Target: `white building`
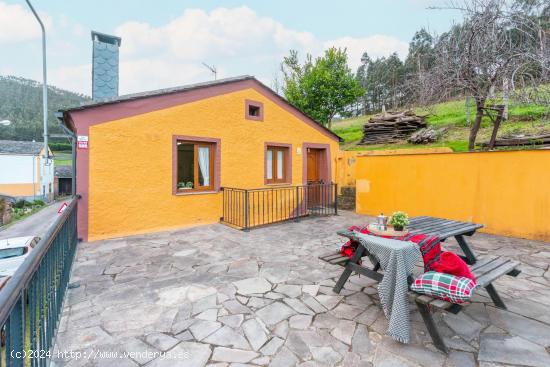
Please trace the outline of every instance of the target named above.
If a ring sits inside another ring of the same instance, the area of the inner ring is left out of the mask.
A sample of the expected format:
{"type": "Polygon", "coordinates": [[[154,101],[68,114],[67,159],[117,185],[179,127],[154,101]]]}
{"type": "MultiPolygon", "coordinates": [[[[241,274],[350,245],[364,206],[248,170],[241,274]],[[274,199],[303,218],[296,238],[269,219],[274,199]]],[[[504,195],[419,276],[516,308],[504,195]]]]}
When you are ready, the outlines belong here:
{"type": "Polygon", "coordinates": [[[41,199],[39,200],[50,201],[54,199],[54,164],[52,159],[47,162],[43,159],[43,143],[38,142],[18,141],[0,140],[0,193],[30,200],[41,199]]]}

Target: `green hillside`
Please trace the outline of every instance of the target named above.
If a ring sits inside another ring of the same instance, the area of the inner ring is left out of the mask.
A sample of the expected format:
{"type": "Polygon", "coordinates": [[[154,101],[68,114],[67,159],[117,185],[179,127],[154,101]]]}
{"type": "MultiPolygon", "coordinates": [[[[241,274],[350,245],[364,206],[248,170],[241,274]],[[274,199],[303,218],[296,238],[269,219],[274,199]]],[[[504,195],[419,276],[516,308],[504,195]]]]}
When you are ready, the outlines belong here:
{"type": "MultiPolygon", "coordinates": [[[[42,84],[32,80],[11,76],[0,76],[0,120],[6,119],[12,121],[11,125],[6,127],[0,126],[0,139],[19,140],[31,140],[42,141],[43,124],[42,119],[42,84]]],[[[53,114],[57,110],[64,107],[77,106],[90,99],[89,97],[79,94],[50,86],[48,90],[49,124],[50,133],[62,133],[53,114]]]]}
{"type": "MultiPolygon", "coordinates": [[[[466,151],[468,146],[467,142],[469,133],[469,127],[466,110],[466,103],[465,99],[460,99],[438,104],[427,108],[417,108],[413,110],[418,114],[427,115],[428,125],[437,128],[447,128],[440,142],[424,145],[418,145],[410,144],[405,141],[393,144],[358,145],[363,135],[362,128],[372,115],[362,116],[333,122],[333,131],[344,139],[343,148],[350,150],[371,150],[405,148],[449,147],[456,151],[466,151]]],[[[502,124],[499,133],[499,137],[524,134],[529,135],[544,133],[550,133],[550,108],[546,106],[534,105],[515,104],[509,106],[509,119],[502,124]]],[[[478,135],[477,142],[488,141],[492,131],[492,124],[489,118],[485,117],[482,123],[482,127],[478,135]]],[[[470,108],[470,122],[474,120],[475,108],[472,104],[470,108]]]]}

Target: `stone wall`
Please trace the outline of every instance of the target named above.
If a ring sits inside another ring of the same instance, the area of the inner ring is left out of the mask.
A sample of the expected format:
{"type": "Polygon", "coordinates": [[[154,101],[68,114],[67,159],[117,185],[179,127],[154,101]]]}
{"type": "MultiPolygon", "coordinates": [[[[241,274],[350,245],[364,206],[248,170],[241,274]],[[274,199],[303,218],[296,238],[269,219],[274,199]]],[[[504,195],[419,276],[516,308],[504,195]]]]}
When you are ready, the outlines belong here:
{"type": "Polygon", "coordinates": [[[12,219],[12,208],[11,203],[5,200],[0,198],[0,226],[3,225],[10,223],[12,219]]]}

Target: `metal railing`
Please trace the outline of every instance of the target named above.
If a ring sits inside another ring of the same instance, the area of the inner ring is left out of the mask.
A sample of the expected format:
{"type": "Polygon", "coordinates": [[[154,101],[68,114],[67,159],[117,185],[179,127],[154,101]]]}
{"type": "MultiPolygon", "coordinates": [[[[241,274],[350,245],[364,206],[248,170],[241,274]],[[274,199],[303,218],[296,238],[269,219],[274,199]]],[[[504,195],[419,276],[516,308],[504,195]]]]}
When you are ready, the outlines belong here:
{"type": "Polygon", "coordinates": [[[337,183],[321,183],[295,186],[287,186],[253,189],[246,189],[223,187],[223,215],[220,222],[245,230],[256,227],[309,216],[337,215],[337,183]]]}
{"type": "Polygon", "coordinates": [[[46,366],[49,361],[51,351],[55,337],[69,280],[70,273],[77,245],[77,220],[76,215],[77,199],[73,199],[44,236],[30,253],[5,286],[0,292],[0,312],[1,344],[0,366],[46,366]]]}

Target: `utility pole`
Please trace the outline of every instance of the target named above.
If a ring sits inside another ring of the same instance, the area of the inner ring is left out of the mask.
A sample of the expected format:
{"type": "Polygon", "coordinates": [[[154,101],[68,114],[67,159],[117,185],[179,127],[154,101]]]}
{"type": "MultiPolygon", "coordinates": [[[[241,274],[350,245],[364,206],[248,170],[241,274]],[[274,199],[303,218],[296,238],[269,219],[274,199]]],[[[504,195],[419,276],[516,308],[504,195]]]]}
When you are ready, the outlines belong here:
{"type": "Polygon", "coordinates": [[[216,67],[212,65],[212,66],[209,65],[204,62],[201,63],[212,72],[214,76],[214,80],[217,80],[217,71],[216,67]]]}
{"type": "Polygon", "coordinates": [[[43,130],[44,152],[44,156],[45,164],[48,165],[49,156],[48,143],[48,115],[47,86],[47,78],[46,55],[46,37],[45,28],[40,18],[32,5],[29,0],[25,0],[38,22],[41,28],[42,36],[42,46],[43,68],[43,130]]]}

